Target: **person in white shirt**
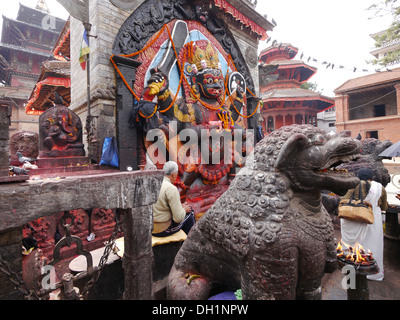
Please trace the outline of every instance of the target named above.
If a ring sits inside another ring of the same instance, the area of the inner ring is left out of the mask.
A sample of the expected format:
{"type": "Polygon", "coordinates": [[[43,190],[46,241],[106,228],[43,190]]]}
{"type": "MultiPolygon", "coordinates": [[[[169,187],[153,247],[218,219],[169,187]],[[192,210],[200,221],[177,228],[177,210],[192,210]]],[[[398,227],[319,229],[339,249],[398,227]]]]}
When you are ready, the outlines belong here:
{"type": "Polygon", "coordinates": [[[187,235],[195,222],[195,218],[194,213],[190,206],[186,204],[182,204],[180,200],[180,195],[177,187],[173,184],[177,178],[178,174],[178,166],[176,162],[172,161],[167,161],[163,168],[164,172],[164,176],[157,202],[153,206],[153,236],[162,237],[171,235],[182,229],[187,235]]]}
{"type": "MultiPolygon", "coordinates": [[[[388,207],[386,190],[381,184],[373,180],[373,173],[371,169],[367,168],[361,168],[357,173],[357,175],[360,179],[360,186],[362,190],[364,201],[371,203],[374,215],[374,224],[367,224],[360,222],[355,222],[341,219],[341,229],[342,241],[348,245],[353,246],[357,243],[361,244],[366,250],[368,249],[372,251],[373,256],[377,263],[380,270],[378,274],[370,275],[366,276],[368,280],[382,281],[384,278],[384,266],[383,262],[384,242],[382,216],[382,211],[386,211],[388,207]]],[[[357,201],[359,189],[356,188],[351,190],[341,199],[349,199],[353,193],[357,201]]]]}

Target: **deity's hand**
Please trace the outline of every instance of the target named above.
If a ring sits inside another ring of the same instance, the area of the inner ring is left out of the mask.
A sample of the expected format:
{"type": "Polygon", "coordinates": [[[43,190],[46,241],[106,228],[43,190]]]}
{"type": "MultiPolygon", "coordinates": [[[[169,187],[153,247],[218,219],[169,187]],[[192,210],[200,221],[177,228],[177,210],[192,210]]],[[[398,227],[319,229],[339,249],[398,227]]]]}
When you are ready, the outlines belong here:
{"type": "Polygon", "coordinates": [[[159,96],[165,94],[165,93],[169,88],[169,82],[167,77],[160,71],[156,68],[150,70],[151,76],[147,82],[148,86],[148,94],[151,95],[157,95],[159,96]]]}

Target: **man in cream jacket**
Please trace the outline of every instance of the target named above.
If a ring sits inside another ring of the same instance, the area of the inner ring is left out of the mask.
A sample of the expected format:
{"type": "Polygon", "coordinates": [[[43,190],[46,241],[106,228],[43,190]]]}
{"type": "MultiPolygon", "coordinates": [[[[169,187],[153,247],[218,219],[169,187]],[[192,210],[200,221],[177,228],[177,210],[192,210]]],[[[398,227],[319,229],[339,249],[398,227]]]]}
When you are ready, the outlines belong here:
{"type": "Polygon", "coordinates": [[[187,234],[195,222],[194,212],[188,204],[181,204],[179,191],[173,184],[177,178],[178,174],[178,166],[176,162],[172,161],[167,161],[163,168],[164,172],[164,176],[157,202],[153,206],[153,236],[159,237],[163,237],[171,235],[177,232],[181,229],[187,234]]]}

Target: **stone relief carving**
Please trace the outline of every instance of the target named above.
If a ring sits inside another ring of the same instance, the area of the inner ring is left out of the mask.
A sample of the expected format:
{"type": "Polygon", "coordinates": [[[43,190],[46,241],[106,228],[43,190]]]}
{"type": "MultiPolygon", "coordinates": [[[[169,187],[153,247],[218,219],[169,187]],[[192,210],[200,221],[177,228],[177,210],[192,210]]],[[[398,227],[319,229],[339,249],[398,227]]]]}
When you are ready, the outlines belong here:
{"type": "Polygon", "coordinates": [[[84,146],[82,142],[82,124],[78,115],[65,106],[57,105],[42,114],[39,119],[39,144],[40,158],[64,157],[73,156],[84,156],[85,154],[84,146]]]}
{"type": "Polygon", "coordinates": [[[39,136],[37,133],[28,131],[18,131],[10,137],[10,149],[11,163],[15,162],[19,164],[18,159],[15,153],[19,152],[25,157],[35,159],[38,157],[39,151],[39,146],[38,142],[39,136]]]}
{"type": "Polygon", "coordinates": [[[139,6],[125,22],[118,33],[114,44],[113,51],[116,54],[128,54],[138,51],[143,48],[153,34],[161,29],[163,25],[175,19],[186,20],[199,20],[210,31],[221,44],[226,52],[231,55],[234,62],[238,70],[244,77],[250,90],[254,91],[254,84],[250,73],[244,58],[231,34],[227,31],[229,28],[225,26],[221,20],[213,16],[213,14],[209,13],[204,5],[193,5],[191,1],[179,0],[175,0],[167,2],[162,2],[155,0],[148,0],[139,6]]]}

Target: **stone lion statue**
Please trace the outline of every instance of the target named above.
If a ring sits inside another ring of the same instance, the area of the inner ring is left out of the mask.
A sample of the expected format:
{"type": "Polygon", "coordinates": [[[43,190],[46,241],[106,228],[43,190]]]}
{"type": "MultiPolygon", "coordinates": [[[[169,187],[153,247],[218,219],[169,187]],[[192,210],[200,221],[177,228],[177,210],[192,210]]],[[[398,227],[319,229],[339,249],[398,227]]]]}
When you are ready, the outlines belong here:
{"type": "Polygon", "coordinates": [[[357,140],[350,138],[347,132],[340,133],[332,137],[322,130],[308,125],[292,125],[276,130],[258,143],[250,156],[227,190],[194,226],[177,255],[169,276],[167,289],[168,299],[207,299],[212,288],[217,285],[227,289],[242,289],[243,299],[321,299],[321,280],[325,272],[333,272],[336,268],[336,255],[332,223],[329,215],[321,202],[321,190],[330,190],[335,193],[341,195],[358,184],[359,180],[353,173],[334,169],[338,165],[356,159],[360,156],[361,143],[357,140]]]}
{"type": "Polygon", "coordinates": [[[379,182],[385,187],[390,183],[391,179],[388,170],[384,166],[382,159],[379,155],[381,153],[392,145],[393,143],[388,140],[383,141],[378,139],[372,138],[368,138],[361,141],[362,147],[361,158],[356,161],[352,161],[349,163],[343,164],[341,167],[355,173],[357,173],[360,168],[367,167],[373,171],[373,180],[379,182]]]}

